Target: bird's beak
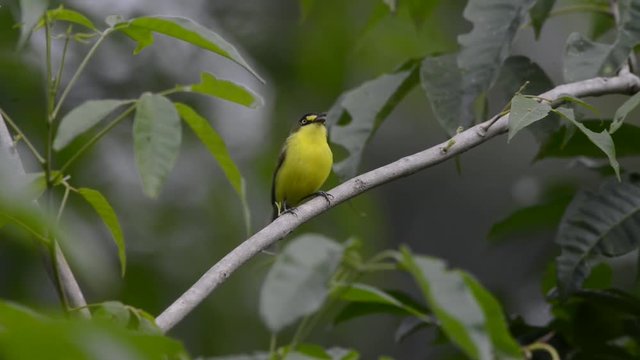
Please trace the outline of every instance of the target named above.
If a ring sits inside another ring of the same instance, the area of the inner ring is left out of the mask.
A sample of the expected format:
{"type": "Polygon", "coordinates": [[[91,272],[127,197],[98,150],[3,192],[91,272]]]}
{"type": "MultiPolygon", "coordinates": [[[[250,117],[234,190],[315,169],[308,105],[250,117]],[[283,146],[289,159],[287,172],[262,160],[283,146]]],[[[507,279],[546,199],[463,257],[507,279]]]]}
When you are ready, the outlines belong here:
{"type": "Polygon", "coordinates": [[[324,124],[326,121],[326,114],[323,114],[319,115],[317,119],[314,121],[322,124],[324,124]]]}

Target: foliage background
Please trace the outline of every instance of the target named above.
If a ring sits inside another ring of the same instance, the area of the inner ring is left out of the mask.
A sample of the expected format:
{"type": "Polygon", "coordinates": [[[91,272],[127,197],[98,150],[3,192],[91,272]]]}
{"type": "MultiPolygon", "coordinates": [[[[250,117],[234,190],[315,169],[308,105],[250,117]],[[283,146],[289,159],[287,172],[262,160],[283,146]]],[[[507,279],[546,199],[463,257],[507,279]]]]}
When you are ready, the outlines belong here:
{"type": "MultiPolygon", "coordinates": [[[[203,70],[244,83],[264,97],[266,106],[253,110],[205,97],[185,99],[207,115],[224,138],[247,183],[254,230],[266,225],[270,215],[269,195],[272,172],[281,145],[292,124],[303,112],[326,111],[343,91],[393,69],[406,60],[457,49],[456,36],[469,31],[471,25],[461,17],[466,1],[425,1],[430,5],[423,24],[415,26],[406,7],[372,22],[382,3],[371,0],[341,1],[258,1],[79,1],[64,2],[66,6],[90,14],[95,22],[113,13],[129,17],[151,14],[187,16],[219,32],[236,45],[267,80],[266,86],[258,83],[240,68],[181,43],[157,36],[155,45],[132,58],[133,45],[122,36],[115,36],[102,46],[65,106],[68,110],[90,98],[135,98],[143,89],[161,90],[179,83],[195,83],[203,70]]],[[[552,230],[523,234],[513,242],[495,245],[485,239],[492,224],[518,207],[536,203],[552,190],[596,185],[598,176],[580,167],[568,168],[569,161],[549,160],[531,163],[538,147],[528,133],[507,144],[506,137],[491,141],[461,157],[462,173],[459,175],[453,161],[382,187],[316,218],[294,233],[319,232],[341,241],[353,236],[363,239],[368,253],[408,243],[414,251],[447,259],[450,265],[467,270],[500,297],[507,310],[522,314],[532,324],[543,324],[550,316],[539,285],[544,269],[556,253],[552,230]]],[[[128,269],[125,279],[120,279],[116,252],[101,221],[77,198],[65,214],[74,237],[65,247],[90,302],[117,299],[157,315],[212,264],[246,237],[238,200],[209,154],[187,130],[177,165],[157,201],[142,195],[128,134],[130,122],[123,123],[72,169],[75,182],[103,191],[117,212],[127,239],[128,269]]],[[[267,349],[270,335],[258,319],[258,293],[271,259],[261,255],[239,271],[210,298],[170,333],[184,342],[191,355],[217,355],[267,349]]],[[[44,117],[42,33],[33,37],[31,47],[16,56],[16,3],[0,7],[0,104],[40,143],[46,136],[38,124],[44,117]]],[[[422,90],[417,87],[384,123],[367,148],[361,169],[371,169],[447,139],[435,121],[422,90]]],[[[0,298],[14,299],[43,310],[57,307],[57,297],[38,254],[29,245],[2,240],[8,234],[0,233],[0,298]]],[[[318,328],[311,339],[320,344],[352,346],[363,352],[363,359],[386,353],[401,359],[424,358],[427,350],[424,332],[399,345],[392,342],[397,319],[381,316],[353,321],[333,329],[318,328]]],[[[589,32],[592,25],[580,14],[549,19],[537,42],[530,27],[519,32],[512,53],[530,56],[557,82],[561,82],[562,56],[565,40],[571,31],[589,32]]],[[[413,288],[408,277],[379,276],[378,281],[391,287],[413,288]]],[[[604,114],[617,108],[623,97],[594,101],[604,114]]],[[[77,63],[87,46],[72,44],[70,62],[77,63]]],[[[499,99],[492,99],[490,113],[498,112],[503,105],[499,99]]],[[[614,265],[624,270],[632,263],[622,258],[614,265]]],[[[59,41],[54,48],[54,59],[61,49],[59,41]]],[[[620,278],[617,283],[630,285],[630,279],[620,278]]],[[[334,176],[326,187],[338,183],[334,176]]]]}

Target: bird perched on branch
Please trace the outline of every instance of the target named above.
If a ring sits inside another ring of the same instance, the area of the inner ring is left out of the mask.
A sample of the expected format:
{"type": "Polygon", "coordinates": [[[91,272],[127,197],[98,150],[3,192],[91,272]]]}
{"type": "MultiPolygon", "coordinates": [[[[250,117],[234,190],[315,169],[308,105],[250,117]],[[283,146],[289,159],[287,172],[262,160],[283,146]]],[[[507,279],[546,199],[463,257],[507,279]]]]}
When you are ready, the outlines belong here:
{"type": "Polygon", "coordinates": [[[286,140],[282,150],[273,176],[272,193],[272,204],[274,208],[273,219],[288,211],[310,197],[316,195],[321,195],[329,202],[329,197],[325,192],[317,192],[329,176],[333,162],[333,156],[327,141],[327,130],[325,126],[326,114],[309,113],[299,119],[296,127],[286,140]]]}

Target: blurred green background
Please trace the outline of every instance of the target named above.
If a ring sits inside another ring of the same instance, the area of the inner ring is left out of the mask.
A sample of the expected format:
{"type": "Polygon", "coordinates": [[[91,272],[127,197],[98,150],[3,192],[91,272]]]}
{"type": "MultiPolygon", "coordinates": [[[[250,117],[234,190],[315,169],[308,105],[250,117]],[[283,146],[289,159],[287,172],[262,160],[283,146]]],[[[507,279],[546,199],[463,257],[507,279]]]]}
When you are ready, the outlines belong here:
{"type": "MultiPolygon", "coordinates": [[[[264,97],[266,105],[254,110],[194,95],[176,97],[197,107],[222,135],[247,182],[253,231],[269,223],[271,177],[281,145],[293,123],[305,112],[327,111],[342,92],[392,70],[408,59],[457,50],[456,36],[471,30],[462,15],[466,0],[429,1],[424,22],[417,25],[403,5],[390,15],[381,1],[208,0],[153,0],[64,1],[66,7],[88,14],[97,25],[108,15],[117,14],[127,17],[157,14],[188,17],[214,30],[233,43],[267,81],[262,85],[235,64],[177,41],[156,36],[156,44],[133,57],[134,43],[117,34],[101,47],[66,104],[63,113],[90,98],[137,98],[142,91],[158,91],[180,84],[196,83],[202,70],[245,84],[264,97]]],[[[387,185],[329,211],[295,231],[290,237],[308,232],[322,233],[341,242],[354,236],[364,242],[367,255],[406,243],[416,252],[444,258],[452,265],[473,273],[502,300],[508,310],[520,312],[535,325],[548,319],[538,284],[542,272],[554,254],[553,232],[529,234],[503,245],[491,245],[485,237],[492,224],[518,207],[536,203],[550,186],[590,182],[597,178],[586,170],[568,170],[564,161],[531,162],[537,147],[528,133],[507,144],[505,138],[495,139],[460,157],[462,173],[450,162],[387,185]]],[[[90,207],[74,196],[64,217],[65,230],[74,236],[64,246],[90,303],[116,299],[157,315],[221,257],[246,238],[239,201],[209,153],[186,129],[180,157],[159,198],[153,201],[143,196],[134,161],[130,121],[125,121],[72,168],[72,184],[98,189],[109,199],[121,221],[127,243],[128,275],[120,279],[116,251],[104,226],[90,207]]],[[[169,334],[183,341],[192,356],[220,355],[268,349],[269,334],[258,318],[258,297],[262,280],[273,259],[261,254],[241,269],[169,334]]],[[[40,148],[44,140],[44,34],[36,33],[26,49],[16,53],[18,7],[13,2],[0,7],[0,103],[40,148]]],[[[360,169],[368,170],[439,143],[447,138],[435,121],[422,90],[418,86],[392,114],[369,143],[360,169]]],[[[44,309],[57,309],[57,297],[38,252],[28,243],[11,241],[11,232],[0,232],[0,297],[44,309]]],[[[334,328],[322,323],[309,340],[318,344],[356,347],[366,359],[383,353],[402,359],[423,359],[429,351],[424,331],[397,345],[392,341],[397,320],[383,316],[349,322],[334,328]]],[[[515,41],[514,54],[525,54],[541,65],[554,81],[561,82],[561,51],[569,31],[585,31],[590,25],[580,14],[550,19],[537,43],[530,27],[522,30],[515,41]]],[[[389,287],[415,288],[408,277],[393,278],[381,276],[373,280],[389,287]]],[[[72,42],[68,69],[76,66],[89,46],[72,42]]],[[[37,171],[27,152],[22,152],[26,168],[37,171]]],[[[61,54],[62,41],[56,41],[53,48],[54,60],[61,54]]],[[[59,167],[74,149],[57,154],[59,167]]],[[[491,98],[491,114],[505,105],[491,98]]],[[[333,175],[326,189],[339,182],[333,175]]],[[[597,104],[606,111],[608,102],[601,101],[597,104]]]]}

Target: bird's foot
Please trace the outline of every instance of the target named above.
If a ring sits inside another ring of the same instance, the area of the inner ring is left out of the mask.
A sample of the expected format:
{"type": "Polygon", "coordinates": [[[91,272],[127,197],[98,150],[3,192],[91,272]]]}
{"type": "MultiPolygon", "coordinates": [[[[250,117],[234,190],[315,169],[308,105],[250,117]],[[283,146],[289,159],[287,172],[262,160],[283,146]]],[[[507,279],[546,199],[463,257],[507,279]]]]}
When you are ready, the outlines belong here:
{"type": "Polygon", "coordinates": [[[281,216],[288,213],[294,215],[296,217],[298,217],[298,215],[295,210],[296,210],[295,206],[294,208],[288,208],[285,210],[281,212],[280,212],[279,216],[281,216]]]}
{"type": "Polygon", "coordinates": [[[319,196],[323,197],[327,202],[329,204],[331,204],[331,200],[332,198],[333,200],[334,196],[324,191],[318,191],[311,194],[304,198],[304,200],[312,198],[319,196]]]}

